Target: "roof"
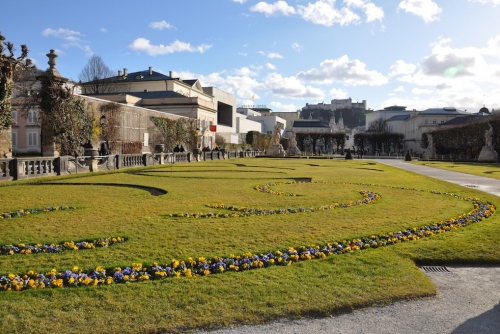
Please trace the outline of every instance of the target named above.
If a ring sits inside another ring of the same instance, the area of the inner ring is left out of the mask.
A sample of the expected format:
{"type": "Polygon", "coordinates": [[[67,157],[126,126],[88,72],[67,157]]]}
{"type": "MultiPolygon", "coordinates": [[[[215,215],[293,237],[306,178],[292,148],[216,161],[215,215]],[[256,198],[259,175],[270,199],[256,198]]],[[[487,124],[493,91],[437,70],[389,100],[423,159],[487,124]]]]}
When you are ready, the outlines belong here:
{"type": "MultiPolygon", "coordinates": [[[[115,76],[99,80],[97,81],[112,82],[126,82],[149,81],[162,81],[172,79],[171,77],[158,72],[152,71],[151,76],[149,70],[142,71],[134,72],[130,72],[126,75],[119,76],[115,76]]],[[[91,81],[86,83],[92,83],[91,81]]]]}
{"type": "Polygon", "coordinates": [[[262,112],[268,112],[273,110],[269,108],[268,108],[250,107],[252,108],[248,108],[253,110],[255,111],[262,112]]]}
{"type": "Polygon", "coordinates": [[[410,114],[405,114],[407,115],[399,115],[393,116],[390,118],[386,120],[386,122],[395,121],[403,121],[409,118],[410,116],[410,114]]]}
{"type": "Polygon", "coordinates": [[[462,117],[457,117],[450,120],[446,122],[440,124],[440,126],[459,125],[464,124],[478,117],[480,117],[476,115],[470,115],[462,117]]]}
{"type": "Polygon", "coordinates": [[[458,115],[467,114],[463,111],[460,111],[453,107],[446,107],[444,108],[430,108],[419,112],[419,114],[424,115],[432,115],[430,114],[439,115],[458,115]]]}
{"type": "Polygon", "coordinates": [[[134,96],[143,99],[150,99],[169,98],[176,98],[181,97],[185,98],[186,96],[183,95],[173,91],[153,91],[149,92],[130,92],[120,93],[134,96]]]}
{"type": "Polygon", "coordinates": [[[199,80],[195,79],[191,79],[187,80],[182,80],[182,82],[183,82],[191,86],[192,86],[199,80]]]}
{"type": "Polygon", "coordinates": [[[406,110],[406,106],[398,106],[394,105],[394,106],[385,107],[384,110],[389,111],[401,111],[406,110]]]}
{"type": "Polygon", "coordinates": [[[328,128],[330,127],[329,124],[324,123],[318,120],[310,120],[312,121],[304,120],[297,120],[293,122],[293,127],[307,127],[324,128],[328,128]]]}

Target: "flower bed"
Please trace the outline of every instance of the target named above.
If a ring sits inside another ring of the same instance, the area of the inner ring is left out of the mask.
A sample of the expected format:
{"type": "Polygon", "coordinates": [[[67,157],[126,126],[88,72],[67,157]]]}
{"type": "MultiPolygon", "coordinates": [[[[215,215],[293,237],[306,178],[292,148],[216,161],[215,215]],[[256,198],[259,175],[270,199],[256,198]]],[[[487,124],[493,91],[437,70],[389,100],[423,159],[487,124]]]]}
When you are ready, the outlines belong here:
{"type": "Polygon", "coordinates": [[[11,212],[5,212],[1,214],[0,215],[0,219],[6,219],[24,216],[27,215],[41,213],[45,212],[58,211],[74,209],[76,209],[77,208],[68,206],[50,207],[50,206],[45,208],[25,209],[18,210],[11,212]]]}
{"type": "Polygon", "coordinates": [[[58,244],[53,243],[51,244],[28,244],[6,245],[0,246],[0,255],[28,254],[45,253],[57,253],[69,250],[77,250],[94,249],[100,247],[107,247],[118,243],[122,243],[126,241],[126,239],[122,237],[113,237],[109,238],[102,238],[95,240],[85,240],[76,242],[70,241],[58,244]]]}
{"type": "MultiPolygon", "coordinates": [[[[187,277],[204,276],[229,272],[237,272],[274,266],[287,266],[299,261],[323,258],[329,256],[367,249],[387,246],[398,243],[417,240],[461,228],[490,217],[495,211],[495,207],[491,204],[475,198],[463,197],[457,194],[383,185],[371,185],[376,186],[426,192],[438,195],[444,195],[471,202],[474,208],[468,213],[429,225],[412,227],[399,231],[388,232],[346,240],[338,241],[322,245],[315,245],[292,247],[282,250],[271,251],[265,254],[256,254],[249,252],[238,256],[218,257],[207,259],[201,257],[196,260],[192,258],[181,261],[174,259],[170,263],[162,265],[155,263],[147,266],[137,262],[126,268],[116,267],[107,269],[99,266],[93,271],[85,272],[76,267],[59,273],[55,268],[45,273],[38,273],[32,270],[20,275],[12,274],[5,275],[0,277],[0,289],[7,291],[19,291],[29,289],[33,289],[104,285],[160,279],[171,277],[187,277]]],[[[240,208],[233,207],[238,212],[240,208]]],[[[360,185],[355,183],[343,183],[360,185]]]]}

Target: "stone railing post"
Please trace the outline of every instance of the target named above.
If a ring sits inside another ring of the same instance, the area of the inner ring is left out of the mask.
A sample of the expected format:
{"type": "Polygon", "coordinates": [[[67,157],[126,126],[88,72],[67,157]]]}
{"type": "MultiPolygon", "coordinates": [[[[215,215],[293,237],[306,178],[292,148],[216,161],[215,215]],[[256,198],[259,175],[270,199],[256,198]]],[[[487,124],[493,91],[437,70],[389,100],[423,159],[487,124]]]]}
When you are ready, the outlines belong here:
{"type": "Polygon", "coordinates": [[[54,163],[54,170],[57,175],[64,175],[68,174],[68,157],[56,157],[54,160],[53,165],[54,163]]]}
{"type": "Polygon", "coordinates": [[[28,176],[26,174],[26,170],[25,161],[15,158],[13,161],[13,166],[12,173],[15,181],[16,180],[20,180],[28,178],[28,176]]]}
{"type": "Polygon", "coordinates": [[[121,155],[118,155],[118,153],[115,157],[115,163],[116,169],[120,169],[124,166],[122,166],[122,162],[121,155]]]}
{"type": "Polygon", "coordinates": [[[149,158],[150,154],[146,153],[147,154],[143,154],[142,158],[142,162],[144,166],[146,166],[150,165],[149,160],[149,158]]]}

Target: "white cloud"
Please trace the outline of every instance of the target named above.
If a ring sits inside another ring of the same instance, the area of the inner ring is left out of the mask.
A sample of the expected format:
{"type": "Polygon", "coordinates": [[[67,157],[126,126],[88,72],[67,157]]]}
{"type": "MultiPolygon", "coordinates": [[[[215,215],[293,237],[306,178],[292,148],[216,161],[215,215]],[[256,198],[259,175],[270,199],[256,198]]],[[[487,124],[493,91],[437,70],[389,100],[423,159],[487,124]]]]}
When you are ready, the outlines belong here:
{"type": "Polygon", "coordinates": [[[499,90],[484,91],[477,88],[466,92],[465,94],[461,91],[447,91],[443,93],[435,95],[427,95],[423,96],[417,95],[390,97],[382,102],[382,106],[398,105],[407,106],[407,110],[424,110],[429,108],[444,107],[455,107],[460,110],[471,112],[478,112],[480,107],[481,107],[485,104],[489,109],[496,108],[500,105],[497,98],[499,90]]]}
{"type": "Polygon", "coordinates": [[[487,44],[484,48],[471,47],[453,48],[450,44],[451,40],[441,38],[437,43],[433,43],[431,53],[423,58],[414,73],[401,76],[398,80],[422,86],[435,87],[441,90],[457,89],[462,91],[466,90],[475,89],[476,85],[480,83],[485,83],[498,85],[498,78],[494,76],[500,69],[500,64],[496,58],[485,58],[485,56],[499,56],[498,51],[500,48],[500,34],[489,40],[487,44]]]}
{"type": "Polygon", "coordinates": [[[299,109],[294,103],[286,104],[280,102],[276,102],[272,101],[274,102],[270,102],[270,106],[272,106],[273,111],[280,112],[294,112],[298,110],[299,109]]]}
{"type": "Polygon", "coordinates": [[[238,51],[238,55],[245,57],[247,56],[247,53],[239,52],[238,51]]]}
{"type": "Polygon", "coordinates": [[[394,88],[394,92],[405,92],[405,88],[402,86],[397,87],[395,90],[394,88]]]}
{"type": "Polygon", "coordinates": [[[99,31],[103,33],[107,33],[108,32],[106,28],[101,28],[99,31]]]}
{"type": "Polygon", "coordinates": [[[198,52],[202,54],[212,47],[210,45],[202,44],[196,47],[192,46],[188,43],[181,42],[177,40],[169,45],[152,45],[148,39],[142,38],[136,38],[128,47],[136,51],[143,51],[152,56],[162,55],[174,53],[179,52],[198,52]]]}
{"type": "Polygon", "coordinates": [[[335,3],[335,0],[320,0],[314,3],[310,3],[306,6],[298,5],[297,10],[298,14],[305,20],[317,24],[327,26],[331,26],[335,24],[338,24],[342,26],[355,23],[359,23],[360,19],[358,15],[345,6],[339,10],[334,7],[335,3]]]}
{"type": "Polygon", "coordinates": [[[266,57],[273,59],[282,59],[283,57],[282,55],[278,53],[270,52],[258,51],[258,53],[266,57]]]}
{"type": "Polygon", "coordinates": [[[246,0],[233,0],[231,1],[236,2],[242,4],[246,2],[246,0]]]}
{"type": "Polygon", "coordinates": [[[402,60],[398,60],[395,64],[391,65],[390,69],[393,70],[387,75],[391,77],[398,75],[413,74],[416,69],[416,65],[407,63],[402,60]]]}
{"type": "Polygon", "coordinates": [[[276,66],[270,63],[266,63],[266,67],[269,69],[274,70],[276,69],[276,66]]]}
{"type": "Polygon", "coordinates": [[[347,91],[340,89],[334,88],[329,91],[329,96],[333,99],[346,99],[348,95],[347,96],[347,91]]]}
{"type": "Polygon", "coordinates": [[[388,80],[384,75],[374,70],[367,70],[365,64],[358,60],[349,60],[348,56],[345,55],[337,59],[329,59],[320,63],[321,69],[314,68],[307,71],[298,73],[297,77],[303,81],[307,81],[327,84],[335,82],[341,82],[345,84],[354,86],[359,85],[363,85],[378,86],[386,84],[388,80]]]}
{"type": "Polygon", "coordinates": [[[68,29],[64,29],[60,28],[56,30],[49,28],[46,29],[42,31],[42,35],[46,37],[52,36],[60,38],[70,42],[77,42],[81,41],[80,36],[83,36],[80,32],[74,31],[68,29]]]}
{"type": "Polygon", "coordinates": [[[363,0],[344,0],[344,4],[345,3],[349,6],[362,9],[367,17],[366,22],[371,22],[377,20],[381,21],[384,17],[384,12],[382,8],[377,6],[369,1],[363,0]]]}
{"type": "Polygon", "coordinates": [[[343,0],[346,5],[338,9],[335,6],[335,0],[317,0],[312,3],[310,2],[306,5],[298,5],[294,8],[285,1],[281,0],[272,4],[262,1],[251,7],[251,11],[263,13],[267,17],[280,14],[287,16],[298,15],[303,19],[312,23],[327,26],[332,26],[337,23],[342,26],[360,23],[361,19],[353,10],[362,10],[366,16],[366,22],[371,22],[377,20],[381,21],[384,16],[384,12],[382,8],[378,7],[369,0],[343,0]]]}
{"type": "Polygon", "coordinates": [[[418,95],[423,94],[430,94],[434,92],[434,91],[429,89],[413,88],[411,92],[414,94],[418,95]]]}
{"type": "Polygon", "coordinates": [[[316,100],[322,100],[324,96],[324,92],[320,89],[313,87],[304,85],[300,80],[293,76],[289,77],[284,77],[280,74],[276,73],[271,73],[266,76],[263,81],[265,87],[271,91],[274,96],[286,98],[304,98],[316,100]]]}
{"type": "Polygon", "coordinates": [[[301,46],[299,43],[295,42],[291,44],[291,46],[294,51],[297,52],[301,52],[304,48],[304,46],[301,46]]]}
{"type": "Polygon", "coordinates": [[[409,12],[420,17],[427,23],[437,20],[439,20],[439,15],[443,10],[436,3],[431,0],[404,0],[399,3],[398,10],[401,9],[408,13],[409,12]]]}
{"type": "Polygon", "coordinates": [[[79,32],[67,29],[60,28],[56,30],[48,28],[41,32],[42,36],[49,37],[51,36],[63,39],[68,42],[62,46],[67,47],[76,47],[82,49],[88,55],[92,55],[93,53],[90,48],[87,42],[86,42],[81,39],[84,35],[79,32]]]}
{"type": "Polygon", "coordinates": [[[269,4],[265,2],[260,2],[250,8],[251,11],[264,13],[266,17],[274,15],[281,14],[286,16],[290,15],[295,14],[295,9],[291,6],[288,5],[286,1],[279,0],[273,4],[269,4]]]}
{"type": "Polygon", "coordinates": [[[272,52],[268,54],[267,57],[272,58],[272,59],[277,58],[281,59],[284,57],[281,54],[272,52]]]}
{"type": "Polygon", "coordinates": [[[164,20],[163,21],[155,22],[151,22],[149,25],[150,28],[155,29],[161,30],[166,29],[175,29],[175,26],[164,20]]]}
{"type": "Polygon", "coordinates": [[[470,2],[478,2],[482,4],[486,4],[490,3],[494,5],[494,6],[499,5],[500,5],[500,0],[467,0],[470,2]]]}
{"type": "Polygon", "coordinates": [[[257,73],[256,73],[252,71],[247,67],[243,67],[239,69],[236,69],[233,71],[236,75],[241,76],[257,76],[257,73]]]}

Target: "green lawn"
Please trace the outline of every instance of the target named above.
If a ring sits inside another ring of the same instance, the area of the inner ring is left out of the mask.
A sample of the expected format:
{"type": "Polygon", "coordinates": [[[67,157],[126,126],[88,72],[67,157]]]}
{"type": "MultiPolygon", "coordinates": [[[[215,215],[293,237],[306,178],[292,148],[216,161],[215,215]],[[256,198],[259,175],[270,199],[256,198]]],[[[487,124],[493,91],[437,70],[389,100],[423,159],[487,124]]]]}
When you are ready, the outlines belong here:
{"type": "Polygon", "coordinates": [[[424,165],[431,167],[454,171],[469,174],[480,176],[493,178],[500,179],[500,163],[473,163],[451,162],[427,161],[413,161],[412,163],[424,165]]]}
{"type": "MultiPolygon", "coordinates": [[[[31,185],[26,182],[0,183],[1,212],[66,205],[77,209],[42,213],[1,220],[0,244],[39,243],[54,243],[121,236],[127,238],[126,242],[109,247],[59,253],[0,256],[0,275],[25,273],[29,270],[45,273],[54,268],[62,272],[76,266],[88,272],[101,265],[106,268],[125,267],[135,263],[169,263],[174,259],[240,255],[249,252],[257,254],[314,244],[318,245],[427,225],[472,211],[472,203],[446,195],[429,193],[433,190],[480,198],[498,207],[500,198],[376,163],[364,161],[248,158],[244,159],[149,167],[122,172],[89,174],[73,177],[37,179],[41,184],[31,185]],[[170,217],[179,213],[229,212],[208,207],[211,203],[266,209],[313,207],[362,200],[361,189],[379,194],[382,198],[370,204],[332,210],[276,215],[210,219],[170,217]],[[255,186],[279,181],[272,190],[298,195],[284,196],[256,191],[255,186]],[[127,184],[163,189],[168,193],[157,197],[143,189],[117,186],[127,184]],[[301,178],[312,178],[313,183],[285,183],[301,178]]],[[[68,332],[177,332],[196,329],[213,329],[231,325],[263,323],[281,317],[326,316],[372,305],[436,294],[434,286],[414,263],[453,264],[500,264],[500,235],[498,214],[464,228],[422,239],[374,249],[368,249],[282,266],[196,277],[185,277],[105,286],[0,292],[0,332],[10,333],[31,332],[45,333],[68,332]]]]}

